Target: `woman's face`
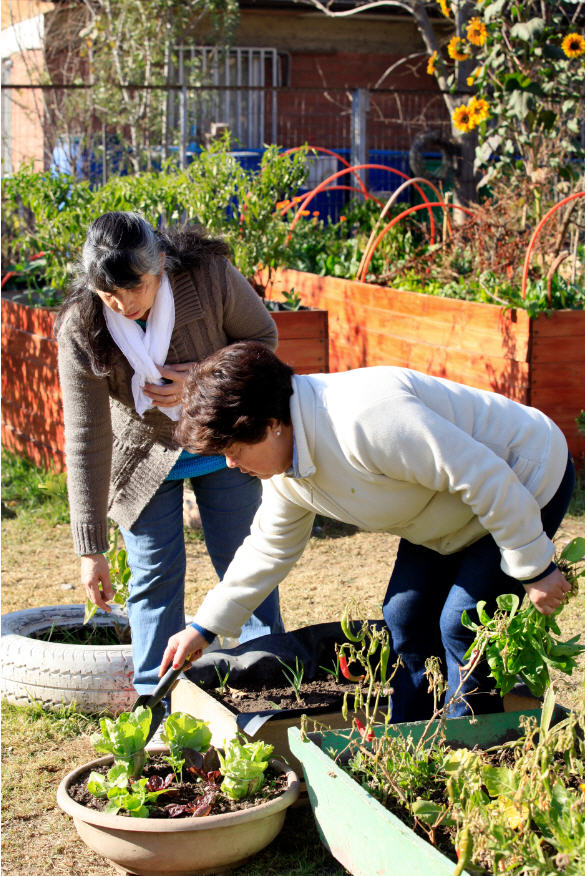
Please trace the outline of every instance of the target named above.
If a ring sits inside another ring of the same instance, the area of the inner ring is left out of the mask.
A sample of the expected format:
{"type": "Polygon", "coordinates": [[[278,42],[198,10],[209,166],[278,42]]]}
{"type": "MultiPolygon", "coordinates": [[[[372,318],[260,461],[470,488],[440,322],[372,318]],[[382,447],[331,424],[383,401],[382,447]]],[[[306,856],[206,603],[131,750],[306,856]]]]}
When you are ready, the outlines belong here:
{"type": "Polygon", "coordinates": [[[142,274],[138,285],[132,288],[116,288],[111,292],[95,291],[101,300],[112,310],[132,320],[141,319],[146,319],[153,304],[161,281],[161,276],[154,274],[142,274]]]}
{"type": "Polygon", "coordinates": [[[249,444],[236,442],[230,445],[225,451],[226,464],[230,468],[238,468],[244,473],[250,474],[261,479],[267,479],[284,472],[291,466],[293,457],[293,430],[291,425],[285,426],[277,421],[272,421],[264,438],[259,443],[249,444]]]}

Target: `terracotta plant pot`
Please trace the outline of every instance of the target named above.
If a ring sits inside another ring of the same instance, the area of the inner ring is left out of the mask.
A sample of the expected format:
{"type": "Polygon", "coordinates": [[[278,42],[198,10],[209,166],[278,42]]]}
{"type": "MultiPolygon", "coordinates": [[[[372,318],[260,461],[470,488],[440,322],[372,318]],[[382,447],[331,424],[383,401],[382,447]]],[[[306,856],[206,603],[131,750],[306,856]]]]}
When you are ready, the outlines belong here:
{"type": "MultiPolygon", "coordinates": [[[[82,773],[100,766],[112,764],[113,758],[109,756],[83,764],[64,777],[57,791],[57,802],[64,812],[72,817],[80,838],[93,850],[107,859],[117,872],[137,876],[202,876],[207,873],[220,873],[238,866],[267,846],[279,833],[283,825],[287,808],[298,798],[300,787],[295,772],[276,759],[270,762],[287,775],[288,787],[282,795],[265,803],[238,811],[199,818],[147,819],[108,814],[87,808],[77,803],[69,796],[68,788],[82,773]]],[[[150,753],[166,753],[168,749],[155,746],[150,753]]]]}

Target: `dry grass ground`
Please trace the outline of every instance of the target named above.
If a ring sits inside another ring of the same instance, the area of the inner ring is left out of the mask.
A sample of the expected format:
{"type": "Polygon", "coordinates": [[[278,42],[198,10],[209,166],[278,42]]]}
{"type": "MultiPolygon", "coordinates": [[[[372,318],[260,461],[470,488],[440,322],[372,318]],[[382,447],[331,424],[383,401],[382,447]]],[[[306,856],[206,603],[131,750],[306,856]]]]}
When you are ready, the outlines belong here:
{"type": "MultiPolygon", "coordinates": [[[[33,710],[28,713],[3,705],[2,754],[3,823],[2,828],[2,873],[14,876],[45,876],[48,872],[68,876],[110,876],[114,871],[99,856],[92,853],[79,841],[71,820],[56,807],[55,792],[61,777],[76,764],[94,757],[88,734],[96,728],[75,717],[52,718],[33,710]]],[[[338,619],[345,599],[356,596],[371,617],[381,617],[380,608],[396,549],[397,540],[384,534],[358,533],[326,523],[323,532],[312,538],[301,560],[280,590],[286,629],[338,619]]],[[[78,561],[72,553],[69,530],[66,525],[52,526],[37,517],[2,520],[2,614],[29,607],[80,602],[78,561]]],[[[253,863],[234,872],[241,876],[303,876],[344,873],[322,847],[307,810],[299,809],[289,814],[284,833],[253,863]]],[[[186,602],[187,613],[193,613],[215,579],[204,545],[197,534],[188,533],[188,566],[186,602]]],[[[566,706],[577,706],[583,702],[583,670],[570,679],[556,679],[557,698],[566,706]]],[[[584,624],[584,588],[562,616],[565,637],[583,630],[584,624]]],[[[558,540],[563,543],[584,532],[584,520],[567,517],[558,540]]]]}

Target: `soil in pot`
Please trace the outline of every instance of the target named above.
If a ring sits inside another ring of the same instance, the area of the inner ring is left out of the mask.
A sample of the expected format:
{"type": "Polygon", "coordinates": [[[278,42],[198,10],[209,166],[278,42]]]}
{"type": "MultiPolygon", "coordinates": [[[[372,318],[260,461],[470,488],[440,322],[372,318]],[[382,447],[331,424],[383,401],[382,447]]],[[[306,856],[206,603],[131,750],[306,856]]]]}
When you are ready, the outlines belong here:
{"type": "MultiPolygon", "coordinates": [[[[152,754],[140,776],[148,780],[148,788],[153,790],[169,786],[169,790],[159,797],[160,805],[151,805],[149,819],[187,818],[241,811],[269,801],[283,794],[287,787],[287,775],[271,762],[266,770],[264,786],[259,792],[239,800],[233,800],[221,791],[219,785],[222,779],[216,772],[208,769],[209,777],[203,781],[199,772],[202,767],[203,758],[191,750],[184,750],[186,761],[183,771],[183,781],[178,783],[169,764],[164,759],[163,754],[152,754]]],[[[93,795],[87,788],[87,782],[91,772],[97,772],[105,776],[110,768],[109,764],[89,769],[79,775],[68,787],[68,794],[78,804],[94,811],[104,811],[108,801],[93,795]]],[[[207,767],[219,765],[217,757],[213,763],[214,750],[210,749],[206,757],[207,767]]],[[[122,810],[118,814],[131,817],[129,813],[122,810]]]]}

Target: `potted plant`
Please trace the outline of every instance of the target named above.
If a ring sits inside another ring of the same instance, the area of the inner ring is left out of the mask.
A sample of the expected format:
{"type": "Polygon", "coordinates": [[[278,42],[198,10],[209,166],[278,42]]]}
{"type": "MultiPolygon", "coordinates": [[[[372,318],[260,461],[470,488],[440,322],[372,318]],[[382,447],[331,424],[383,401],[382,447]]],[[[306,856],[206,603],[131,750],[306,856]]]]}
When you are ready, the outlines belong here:
{"type": "Polygon", "coordinates": [[[115,597],[111,612],[100,611],[88,599],[85,605],[52,605],[11,612],[2,616],[0,642],[2,695],[5,700],[19,705],[28,704],[33,700],[50,709],[74,704],[79,710],[90,713],[110,712],[116,714],[130,708],[137,695],[132,683],[133,675],[132,645],[126,603],[130,573],[126,560],[126,551],[118,546],[118,527],[112,527],[109,534],[110,547],[107,555],[115,597]]]}
{"type": "MultiPolygon", "coordinates": [[[[349,645],[350,656],[361,665],[370,682],[368,694],[362,698],[363,722],[355,717],[352,730],[308,734],[305,728],[289,730],[290,748],[303,765],[306,784],[318,829],[331,852],[354,876],[426,874],[434,875],[470,872],[552,872],[561,868],[570,874],[584,872],[584,719],[555,707],[549,673],[553,667],[570,674],[583,647],[577,644],[578,637],[561,643],[555,617],[539,615],[531,605],[519,608],[517,598],[511,594],[499,597],[497,613],[491,618],[478,605],[479,625],[463,619],[476,633],[463,674],[463,680],[484,655],[502,695],[513,688],[520,673],[535,695],[546,693],[542,710],[448,719],[451,702],[435,709],[430,720],[409,724],[376,723],[372,710],[393,682],[381,652],[374,658],[369,624],[364,625],[357,641],[349,645]]],[[[429,661],[426,674],[437,705],[445,688],[436,661],[429,661]]],[[[574,563],[584,552],[584,540],[579,538],[566,547],[564,559],[574,563]]]]}
{"type": "Polygon", "coordinates": [[[169,746],[144,750],[151,728],[152,714],[148,707],[139,706],[135,711],[122,713],[116,721],[101,718],[101,732],[91,738],[97,752],[109,751],[109,755],[76,768],[63,779],[58,789],[57,800],[61,808],[73,818],[80,838],[92,849],[105,857],[119,871],[138,874],[188,876],[237,866],[266,846],[281,830],[287,809],[297,798],[300,787],[295,773],[277,760],[270,760],[272,747],[261,742],[247,744],[236,739],[219,752],[210,745],[211,735],[205,723],[183,713],[173,713],[166,719],[163,737],[169,746]]]}
{"type": "MultiPolygon", "coordinates": [[[[549,769],[543,785],[532,784],[532,793],[542,792],[541,804],[547,812],[541,819],[539,806],[530,808],[527,796],[516,809],[510,803],[533,756],[535,761],[556,755],[557,763],[569,755],[569,739],[580,749],[582,730],[569,716],[536,741],[536,727],[543,714],[539,711],[453,719],[446,721],[443,738],[448,748],[440,747],[432,752],[423,731],[436,732],[439,726],[422,722],[387,728],[386,751],[394,749],[398,761],[414,763],[423,755],[443,764],[448,782],[452,779],[460,811],[456,815],[444,802],[440,804],[423,797],[413,801],[412,815],[389,809],[378,801],[365,780],[363,787],[339,765],[345,754],[365,744],[359,730],[303,734],[297,727],[289,730],[290,747],[303,765],[307,791],[321,838],[334,857],[355,876],[415,876],[446,876],[479,873],[479,860],[483,861],[481,872],[496,872],[501,858],[514,874],[558,871],[557,861],[565,864],[562,872],[583,873],[582,849],[584,798],[573,773],[580,772],[581,753],[572,752],[572,765],[569,771],[549,769]],[[499,767],[497,757],[510,753],[519,754],[527,744],[526,759],[516,761],[516,768],[499,767]],[[557,820],[556,809],[561,804],[568,808],[567,838],[557,820]],[[555,833],[553,857],[536,853],[536,847],[550,842],[555,833]],[[536,817],[541,821],[542,834],[530,833],[527,822],[536,817]],[[493,748],[494,761],[486,761],[473,748],[493,748]],[[534,856],[523,857],[522,839],[534,846],[534,856]],[[519,866],[520,859],[546,869],[530,871],[519,866]],[[473,820],[478,833],[467,833],[467,820],[473,820]],[[509,746],[504,741],[516,736],[516,743],[509,746]],[[497,789],[502,781],[504,794],[497,789]],[[489,793],[486,782],[493,782],[489,793]],[[515,870],[512,860],[519,862],[515,870]]],[[[375,726],[368,750],[379,750],[383,728],[375,726]]]]}

